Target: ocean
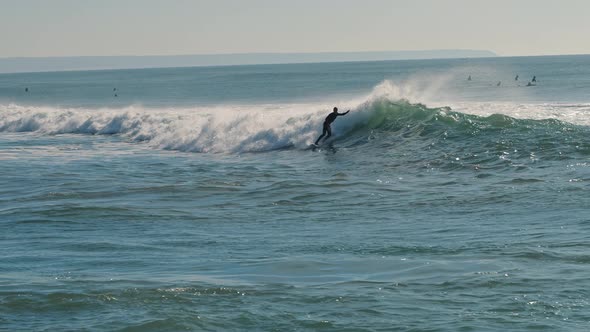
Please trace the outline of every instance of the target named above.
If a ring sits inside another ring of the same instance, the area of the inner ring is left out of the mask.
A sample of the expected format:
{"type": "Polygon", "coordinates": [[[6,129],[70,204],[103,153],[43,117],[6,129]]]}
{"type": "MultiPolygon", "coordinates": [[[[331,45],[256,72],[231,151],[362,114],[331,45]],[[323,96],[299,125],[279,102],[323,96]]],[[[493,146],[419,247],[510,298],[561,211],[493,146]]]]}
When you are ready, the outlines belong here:
{"type": "Polygon", "coordinates": [[[0,74],[0,331],[589,331],[590,322],[590,56],[548,56],[177,68],[0,74]],[[309,146],[322,132],[322,122],[335,106],[351,113],[338,117],[332,126],[333,136],[316,149],[309,146]]]}

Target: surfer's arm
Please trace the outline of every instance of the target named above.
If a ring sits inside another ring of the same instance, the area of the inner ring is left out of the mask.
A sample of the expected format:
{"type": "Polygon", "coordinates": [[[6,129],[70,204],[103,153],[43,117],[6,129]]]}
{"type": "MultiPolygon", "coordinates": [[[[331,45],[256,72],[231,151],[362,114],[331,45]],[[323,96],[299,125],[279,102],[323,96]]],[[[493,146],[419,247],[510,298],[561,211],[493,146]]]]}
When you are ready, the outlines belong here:
{"type": "Polygon", "coordinates": [[[342,113],[338,113],[339,116],[344,115],[345,115],[351,111],[349,110],[345,111],[347,112],[342,113]]]}

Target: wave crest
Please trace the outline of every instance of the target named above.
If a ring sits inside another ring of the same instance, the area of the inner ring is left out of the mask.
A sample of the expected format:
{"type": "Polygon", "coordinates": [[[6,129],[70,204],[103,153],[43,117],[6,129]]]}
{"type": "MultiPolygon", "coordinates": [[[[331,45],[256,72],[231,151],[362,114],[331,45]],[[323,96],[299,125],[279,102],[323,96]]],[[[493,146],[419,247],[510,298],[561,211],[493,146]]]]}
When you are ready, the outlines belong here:
{"type": "MultiPolygon", "coordinates": [[[[292,104],[288,105],[260,105],[199,107],[183,109],[147,109],[135,106],[122,109],[67,109],[51,107],[27,107],[16,105],[0,106],[0,132],[33,132],[50,135],[61,134],[119,135],[131,141],[147,143],[156,148],[193,152],[224,153],[256,152],[292,148],[304,148],[320,134],[322,121],[334,104],[292,104]]],[[[410,102],[406,97],[409,90],[386,81],[376,87],[368,97],[358,100],[338,103],[345,106],[350,104],[351,113],[338,119],[333,125],[334,138],[350,145],[368,142],[377,136],[386,142],[392,136],[434,138],[443,136],[447,139],[455,137],[463,138],[515,128],[522,132],[536,128],[543,128],[547,131],[558,131],[566,127],[572,130],[575,126],[554,119],[544,120],[517,119],[514,115],[520,115],[521,105],[508,109],[503,103],[497,113],[493,106],[474,108],[474,114],[453,110],[449,107],[429,107],[423,104],[410,102]]],[[[575,107],[564,105],[564,112],[586,115],[587,105],[575,107]]],[[[543,109],[555,113],[555,104],[543,109]]],[[[543,119],[542,112],[538,111],[534,115],[543,119]]],[[[340,107],[343,111],[349,107],[340,107]]]]}

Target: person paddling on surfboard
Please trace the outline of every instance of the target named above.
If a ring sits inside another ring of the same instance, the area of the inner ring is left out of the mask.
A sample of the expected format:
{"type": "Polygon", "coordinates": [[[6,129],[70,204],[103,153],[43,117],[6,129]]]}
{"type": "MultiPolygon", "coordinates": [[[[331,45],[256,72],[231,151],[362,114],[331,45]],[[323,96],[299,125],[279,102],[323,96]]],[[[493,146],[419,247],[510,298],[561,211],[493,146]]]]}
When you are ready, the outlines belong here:
{"type": "Polygon", "coordinates": [[[337,116],[340,116],[345,115],[351,111],[349,110],[343,113],[338,113],[338,108],[334,106],[333,111],[333,112],[328,115],[325,119],[324,123],[323,124],[323,131],[320,137],[316,140],[315,145],[318,145],[319,141],[327,134],[326,139],[330,137],[331,135],[331,126],[330,128],[331,123],[335,120],[337,116]]]}

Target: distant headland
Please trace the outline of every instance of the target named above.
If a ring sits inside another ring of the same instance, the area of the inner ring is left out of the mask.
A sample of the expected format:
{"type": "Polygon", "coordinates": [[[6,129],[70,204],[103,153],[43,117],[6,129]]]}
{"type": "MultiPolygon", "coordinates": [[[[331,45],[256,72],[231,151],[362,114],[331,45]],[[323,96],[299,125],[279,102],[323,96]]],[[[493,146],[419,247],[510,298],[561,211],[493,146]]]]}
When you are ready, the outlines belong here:
{"type": "Polygon", "coordinates": [[[123,56],[83,56],[61,57],[22,57],[0,58],[0,73],[36,72],[57,71],[92,70],[151,68],[174,67],[211,66],[238,65],[271,64],[330,62],[400,60],[493,57],[498,56],[493,52],[484,50],[421,50],[417,51],[384,51],[362,52],[331,52],[309,53],[258,53],[224,54],[178,55],[123,56]]]}

